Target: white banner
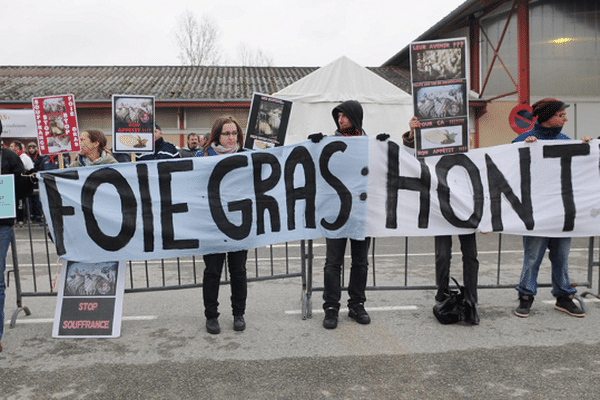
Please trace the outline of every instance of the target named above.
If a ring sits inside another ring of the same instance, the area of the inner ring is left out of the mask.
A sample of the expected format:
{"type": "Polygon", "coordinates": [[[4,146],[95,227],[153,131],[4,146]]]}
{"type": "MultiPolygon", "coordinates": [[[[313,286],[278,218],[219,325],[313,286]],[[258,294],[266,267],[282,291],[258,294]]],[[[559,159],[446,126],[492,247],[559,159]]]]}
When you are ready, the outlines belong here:
{"type": "Polygon", "coordinates": [[[0,118],[3,127],[2,136],[6,138],[33,138],[37,137],[37,132],[34,113],[32,109],[0,109],[0,118]]]}
{"type": "Polygon", "coordinates": [[[327,137],[317,144],[308,141],[265,151],[244,152],[229,156],[203,157],[171,161],[152,161],[40,173],[41,199],[58,253],[64,259],[85,262],[152,259],[240,250],[288,241],[326,237],[428,236],[478,231],[549,236],[589,236],[600,234],[597,218],[600,214],[599,142],[559,141],[514,144],[474,150],[468,153],[417,159],[401,145],[390,140],[383,142],[367,137],[347,138],[327,137]]]}

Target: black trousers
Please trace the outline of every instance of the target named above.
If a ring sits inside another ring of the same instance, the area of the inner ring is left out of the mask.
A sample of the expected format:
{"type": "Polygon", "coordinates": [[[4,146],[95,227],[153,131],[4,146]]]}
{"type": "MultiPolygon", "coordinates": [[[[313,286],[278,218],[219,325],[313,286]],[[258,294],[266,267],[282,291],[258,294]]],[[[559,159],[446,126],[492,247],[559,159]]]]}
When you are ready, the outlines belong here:
{"type": "Polygon", "coordinates": [[[210,254],[203,256],[205,267],[203,278],[203,297],[206,319],[216,318],[220,315],[218,311],[219,302],[218,297],[222,272],[224,263],[227,257],[231,291],[231,303],[234,316],[244,315],[245,311],[247,295],[247,278],[246,271],[247,249],[241,251],[224,253],[210,254]]]}
{"type": "MultiPolygon", "coordinates": [[[[436,281],[438,289],[435,299],[440,302],[445,298],[445,294],[449,293],[449,283],[452,246],[452,236],[435,236],[435,243],[436,281]]],[[[475,233],[470,234],[459,235],[463,265],[463,285],[473,294],[475,301],[478,301],[477,292],[479,263],[477,257],[477,246],[475,233]]]]}
{"type": "MultiPolygon", "coordinates": [[[[324,270],[324,291],[323,296],[324,302],[323,309],[332,308],[339,309],[341,296],[341,268],[343,264],[346,245],[348,239],[344,238],[342,239],[326,239],[326,258],[324,270]]],[[[348,308],[358,304],[363,304],[366,300],[365,289],[367,280],[368,266],[368,251],[370,243],[370,237],[363,240],[356,240],[350,239],[351,249],[351,260],[350,279],[348,287],[348,308]]]]}

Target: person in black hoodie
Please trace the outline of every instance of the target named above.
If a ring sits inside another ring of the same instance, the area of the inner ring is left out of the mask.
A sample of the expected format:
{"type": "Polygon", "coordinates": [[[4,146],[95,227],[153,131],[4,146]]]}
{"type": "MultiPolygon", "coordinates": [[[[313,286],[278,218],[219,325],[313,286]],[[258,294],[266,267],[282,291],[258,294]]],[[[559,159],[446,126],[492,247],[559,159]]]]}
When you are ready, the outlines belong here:
{"type": "MultiPolygon", "coordinates": [[[[5,281],[6,256],[13,236],[13,230],[14,218],[2,218],[0,221],[0,353],[2,350],[1,341],[4,325],[4,313],[5,291],[6,286],[5,281]]],[[[22,161],[17,154],[10,150],[2,148],[0,151],[0,173],[5,175],[10,174],[14,175],[16,195],[16,200],[22,199],[26,196],[19,196],[19,192],[21,188],[18,180],[25,171],[22,161]]],[[[0,137],[2,132],[2,124],[0,120],[0,137]]]]}
{"type": "MultiPolygon", "coordinates": [[[[324,270],[324,291],[323,295],[325,316],[323,326],[327,329],[333,329],[337,327],[341,295],[341,270],[348,238],[334,239],[326,238],[326,258],[324,270]]],[[[353,319],[360,324],[369,324],[371,320],[364,307],[366,299],[365,291],[368,271],[368,251],[370,244],[370,236],[362,240],[350,239],[351,251],[351,260],[350,279],[348,287],[349,297],[348,301],[349,317],[353,319]]],[[[354,100],[348,100],[335,107],[332,111],[332,115],[337,127],[334,136],[367,136],[362,128],[363,110],[359,102],[354,100]]],[[[320,133],[308,136],[314,142],[319,142],[324,136],[320,133]]]]}

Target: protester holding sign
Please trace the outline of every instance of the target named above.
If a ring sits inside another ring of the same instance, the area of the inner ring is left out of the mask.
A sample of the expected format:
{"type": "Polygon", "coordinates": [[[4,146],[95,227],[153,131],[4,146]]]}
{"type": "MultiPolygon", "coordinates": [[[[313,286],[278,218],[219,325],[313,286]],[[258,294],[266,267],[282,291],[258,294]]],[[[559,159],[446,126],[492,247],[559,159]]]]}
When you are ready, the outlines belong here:
{"type": "Polygon", "coordinates": [[[70,168],[75,167],[81,167],[117,163],[117,160],[109,153],[104,149],[107,143],[107,139],[102,131],[95,129],[90,129],[80,133],[80,152],[76,159],[69,165],[70,168]]]}
{"type": "MultiPolygon", "coordinates": [[[[4,327],[4,313],[5,291],[6,286],[5,279],[6,258],[9,245],[13,236],[13,230],[14,218],[2,218],[0,221],[0,353],[2,349],[1,341],[4,327]]],[[[18,180],[25,171],[22,161],[17,154],[10,150],[2,148],[0,151],[0,174],[10,174],[14,175],[16,197],[16,201],[26,196],[19,196],[19,182],[18,180]]],[[[0,136],[2,132],[2,123],[0,119],[0,136]]]]}
{"type": "MultiPolygon", "coordinates": [[[[586,313],[573,302],[573,295],[578,291],[570,285],[568,273],[568,259],[571,241],[571,237],[545,237],[523,236],[524,254],[523,267],[519,284],[516,288],[519,294],[519,305],[515,312],[518,317],[525,318],[529,316],[532,303],[537,292],[537,279],[539,271],[546,249],[549,249],[549,255],[552,271],[552,293],[557,299],[555,305],[556,310],[565,312],[574,317],[584,317],[586,313]]],[[[563,126],[568,121],[565,109],[570,106],[559,100],[552,98],[545,98],[532,105],[533,110],[532,115],[537,118],[533,129],[520,135],[514,139],[513,143],[524,141],[528,143],[532,143],[538,140],[571,140],[568,136],[561,132],[563,126]]],[[[592,137],[584,137],[582,142],[589,142],[592,137]]]]}
{"type": "MultiPolygon", "coordinates": [[[[441,303],[450,296],[449,282],[452,253],[452,236],[448,235],[435,236],[435,256],[436,284],[438,288],[435,298],[436,302],[441,303]]],[[[463,283],[467,291],[471,293],[475,302],[478,302],[477,292],[479,263],[477,257],[477,246],[475,233],[458,235],[461,247],[463,266],[463,283]]],[[[421,126],[418,118],[415,115],[409,122],[410,130],[402,135],[404,145],[410,148],[414,148],[414,131],[421,126]]],[[[479,317],[475,310],[474,320],[477,324],[479,321],[479,317]]]]}
{"type": "MultiPolygon", "coordinates": [[[[247,250],[233,252],[210,254],[203,255],[205,266],[203,278],[203,297],[205,312],[207,333],[220,334],[220,327],[218,321],[219,314],[218,309],[218,297],[223,266],[226,259],[229,268],[231,292],[231,302],[234,320],[233,328],[236,332],[245,330],[246,325],[244,319],[247,295],[247,279],[246,270],[247,250]]],[[[241,125],[232,117],[219,117],[213,125],[210,137],[203,150],[196,153],[196,157],[231,154],[243,151],[243,135],[241,125]]]]}
{"type": "MultiPolygon", "coordinates": [[[[323,325],[326,329],[333,329],[337,327],[341,295],[341,270],[348,238],[326,238],[326,257],[324,271],[324,291],[323,296],[324,302],[323,306],[325,313],[323,325]]],[[[348,307],[349,311],[348,316],[360,324],[369,324],[371,320],[364,307],[366,296],[365,292],[368,270],[368,252],[371,237],[366,237],[365,240],[350,239],[351,249],[351,260],[350,278],[348,289],[348,307]]],[[[333,109],[332,115],[338,129],[334,132],[336,136],[352,137],[357,136],[367,136],[362,128],[363,114],[363,109],[360,103],[354,100],[349,100],[342,103],[333,109]]],[[[319,133],[308,136],[314,142],[319,142],[324,136],[319,133]]]]}

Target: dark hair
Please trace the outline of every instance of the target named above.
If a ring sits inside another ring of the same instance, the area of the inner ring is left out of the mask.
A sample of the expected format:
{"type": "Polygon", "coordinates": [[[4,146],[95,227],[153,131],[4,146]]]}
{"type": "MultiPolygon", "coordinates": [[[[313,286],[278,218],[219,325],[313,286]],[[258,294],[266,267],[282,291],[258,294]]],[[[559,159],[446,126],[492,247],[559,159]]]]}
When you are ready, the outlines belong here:
{"type": "Polygon", "coordinates": [[[99,155],[101,155],[105,148],[107,144],[107,140],[106,137],[103,132],[97,129],[88,129],[81,132],[87,132],[91,142],[95,143],[96,142],[100,143],[98,149],[99,155]]]}
{"type": "Polygon", "coordinates": [[[551,118],[559,111],[563,110],[570,106],[557,99],[553,98],[546,98],[535,102],[537,103],[532,104],[532,115],[537,118],[537,120],[540,124],[546,122],[551,118]]]}
{"type": "Polygon", "coordinates": [[[219,118],[214,122],[208,141],[203,145],[203,150],[206,151],[213,142],[219,145],[219,140],[222,130],[223,126],[228,123],[234,123],[238,132],[237,139],[238,146],[241,148],[243,145],[243,136],[242,129],[238,122],[231,116],[224,116],[219,118]]]}
{"type": "Polygon", "coordinates": [[[11,144],[15,143],[14,144],[20,149],[18,150],[23,150],[23,144],[21,142],[14,140],[16,141],[12,141],[11,144]]]}
{"type": "Polygon", "coordinates": [[[195,136],[199,137],[200,135],[196,133],[190,133],[188,134],[186,139],[187,139],[188,141],[191,136],[195,136]]]}

